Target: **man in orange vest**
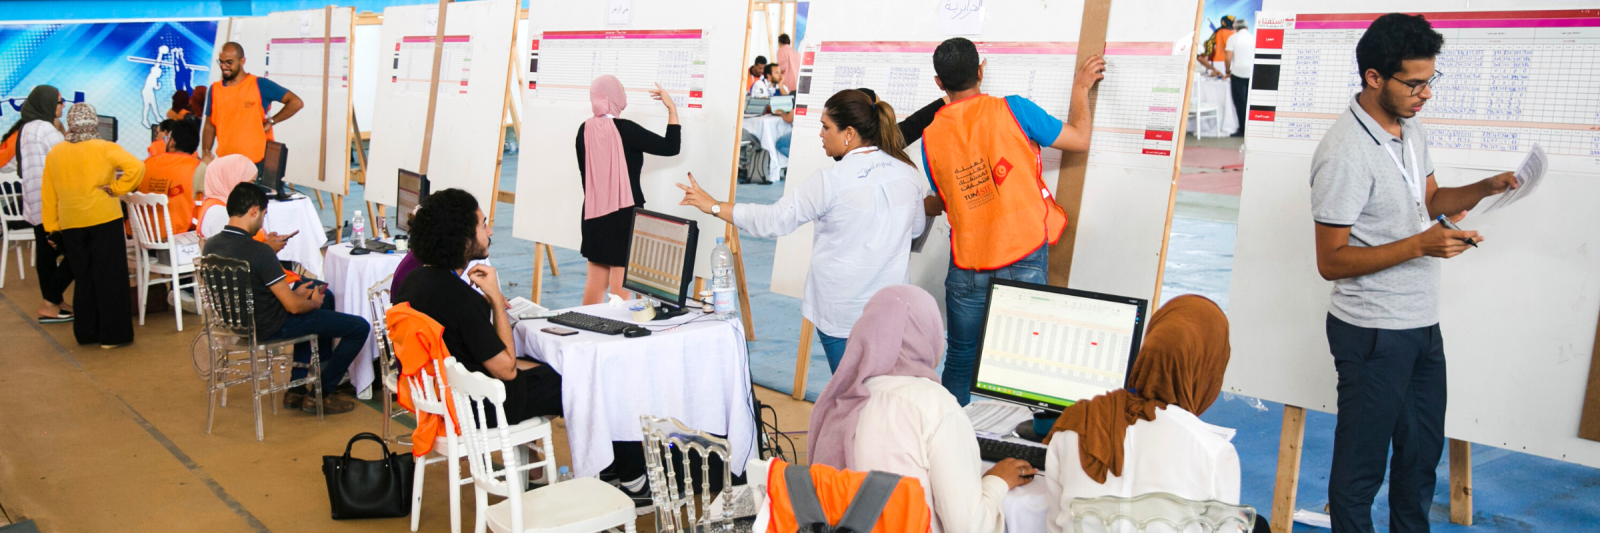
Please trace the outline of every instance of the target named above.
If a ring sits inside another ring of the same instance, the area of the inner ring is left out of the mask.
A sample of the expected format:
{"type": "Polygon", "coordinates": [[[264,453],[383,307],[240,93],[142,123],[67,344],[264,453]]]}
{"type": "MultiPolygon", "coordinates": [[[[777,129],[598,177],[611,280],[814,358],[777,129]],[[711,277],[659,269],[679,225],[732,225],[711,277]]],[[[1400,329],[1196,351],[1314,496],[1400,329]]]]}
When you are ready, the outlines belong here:
{"type": "Polygon", "coordinates": [[[217,60],[223,79],[211,85],[205,110],[206,120],[201,142],[202,160],[208,163],[217,156],[239,154],[249,157],[260,171],[267,141],[273,140],[272,129],[274,125],[295,115],[304,105],[299,97],[275,82],[246,73],[244,69],[246,59],[242,47],[233,41],[224,44],[217,60]],[[276,115],[269,116],[267,112],[271,102],[279,102],[284,105],[276,115]]]}
{"type": "Polygon", "coordinates": [[[1090,57],[1077,71],[1072,91],[1070,123],[1064,124],[1028,99],[1019,96],[993,97],[981,91],[984,68],[975,45],[965,38],[951,38],[937,47],[934,53],[935,80],[948,98],[922,133],[924,168],[937,195],[928,197],[925,206],[930,217],[948,211],[951,228],[952,264],[946,279],[946,305],[948,312],[948,349],[942,382],[963,406],[970,400],[969,390],[990,279],[996,278],[1046,284],[1048,245],[1056,242],[1069,221],[1042,180],[1041,145],[1074,152],[1088,151],[1091,126],[1087,90],[1103,76],[1105,61],[1099,56],[1090,57]]]}
{"type": "Polygon", "coordinates": [[[171,227],[174,234],[188,232],[193,226],[194,197],[191,188],[202,163],[193,155],[199,142],[195,124],[188,121],[169,120],[162,123],[170,128],[164,151],[145,159],[146,177],[141,183],[138,191],[142,193],[159,193],[168,196],[168,208],[171,218],[171,227]]]}

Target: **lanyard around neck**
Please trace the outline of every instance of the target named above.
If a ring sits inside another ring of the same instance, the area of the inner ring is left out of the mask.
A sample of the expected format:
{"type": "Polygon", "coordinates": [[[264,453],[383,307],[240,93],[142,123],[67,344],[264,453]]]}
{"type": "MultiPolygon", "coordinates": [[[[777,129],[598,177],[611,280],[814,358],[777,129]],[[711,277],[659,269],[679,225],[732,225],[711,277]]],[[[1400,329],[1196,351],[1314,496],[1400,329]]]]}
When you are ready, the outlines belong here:
{"type": "Polygon", "coordinates": [[[1407,168],[1387,144],[1383,145],[1387,153],[1396,165],[1407,185],[1408,191],[1412,196],[1419,213],[1419,226],[1426,229],[1426,213],[1423,209],[1426,183],[1416,159],[1416,152],[1412,147],[1409,140],[1406,140],[1405,152],[1409,155],[1411,166],[1409,173],[1407,168]]]}

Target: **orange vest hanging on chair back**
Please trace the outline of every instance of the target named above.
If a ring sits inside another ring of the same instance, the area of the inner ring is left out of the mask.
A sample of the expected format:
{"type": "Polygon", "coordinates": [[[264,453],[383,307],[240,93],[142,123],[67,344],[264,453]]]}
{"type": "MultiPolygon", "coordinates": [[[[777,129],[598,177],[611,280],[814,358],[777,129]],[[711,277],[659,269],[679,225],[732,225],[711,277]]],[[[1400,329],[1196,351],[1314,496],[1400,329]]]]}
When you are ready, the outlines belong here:
{"type": "Polygon", "coordinates": [[[980,94],[943,106],[923,135],[925,165],[945,205],[950,220],[952,256],[957,267],[972,270],[994,270],[1015,263],[1043,245],[1057,241],[1068,223],[1064,211],[1057,205],[1043,181],[1039,147],[1028,138],[1003,98],[980,94]]]}
{"type": "MultiPolygon", "coordinates": [[[[385,314],[385,321],[394,349],[394,355],[401,365],[398,387],[398,403],[415,414],[417,423],[413,433],[413,454],[417,457],[425,457],[432,449],[437,437],[444,436],[447,430],[442,416],[418,411],[415,406],[409,378],[427,372],[422,381],[430,387],[434,386],[435,360],[443,360],[451,356],[442,339],[443,326],[425,314],[415,310],[407,302],[392,306],[385,314]]],[[[452,398],[445,395],[443,399],[456,427],[447,429],[459,434],[459,421],[452,398]]],[[[440,375],[437,379],[447,383],[447,377],[440,375]]]]}
{"type": "Polygon", "coordinates": [[[212,84],[209,95],[211,108],[209,118],[216,131],[216,156],[239,154],[250,158],[252,162],[259,163],[263,160],[266,141],[273,140],[272,133],[264,131],[263,123],[269,103],[262,100],[256,76],[243,73],[243,80],[229,87],[220,81],[212,84]]]}
{"type": "MultiPolygon", "coordinates": [[[[795,533],[800,530],[795,511],[790,498],[790,487],[785,475],[786,468],[808,469],[816,496],[830,525],[838,525],[858,492],[866,481],[869,473],[838,470],[826,465],[817,464],[809,466],[790,465],[781,460],[773,460],[768,471],[767,493],[770,501],[770,521],[766,531],[774,533],[795,533]]],[[[900,478],[871,531],[875,533],[926,533],[931,530],[931,513],[925,499],[924,491],[916,477],[900,478]]]]}

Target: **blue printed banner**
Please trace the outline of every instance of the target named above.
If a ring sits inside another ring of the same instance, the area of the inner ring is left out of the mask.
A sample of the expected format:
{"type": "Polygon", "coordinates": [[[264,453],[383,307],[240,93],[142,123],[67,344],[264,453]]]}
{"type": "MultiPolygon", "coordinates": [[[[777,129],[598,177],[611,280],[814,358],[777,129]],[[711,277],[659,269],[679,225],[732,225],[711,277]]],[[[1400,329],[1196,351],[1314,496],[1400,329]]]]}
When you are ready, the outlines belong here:
{"type": "Polygon", "coordinates": [[[68,23],[0,24],[0,131],[7,129],[20,118],[19,110],[32,88],[42,84],[57,87],[68,102],[87,102],[95,106],[99,114],[119,119],[119,145],[142,158],[150,141],[149,127],[164,119],[174,92],[208,84],[212,78],[213,44],[218,22],[211,20],[198,21],[163,21],[68,23]]]}

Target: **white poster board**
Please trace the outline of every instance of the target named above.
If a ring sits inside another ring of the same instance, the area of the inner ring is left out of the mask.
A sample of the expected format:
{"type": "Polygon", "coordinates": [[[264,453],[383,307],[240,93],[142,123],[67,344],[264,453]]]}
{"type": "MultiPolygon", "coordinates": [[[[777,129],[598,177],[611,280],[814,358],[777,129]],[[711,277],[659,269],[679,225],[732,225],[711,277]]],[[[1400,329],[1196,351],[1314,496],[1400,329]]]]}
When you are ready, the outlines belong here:
{"type": "Polygon", "coordinates": [[[382,25],[372,24],[355,25],[354,34],[352,75],[352,103],[357,122],[361,132],[370,134],[372,124],[379,65],[384,57],[381,50],[382,40],[382,25]]]}
{"type": "MultiPolygon", "coordinates": [[[[496,171],[501,151],[499,139],[517,6],[512,0],[449,3],[428,176],[433,191],[456,187],[472,193],[487,213],[495,200],[496,171]]],[[[366,190],[366,200],[393,206],[397,204],[398,170],[419,171],[432,72],[433,44],[438,22],[438,4],[390,7],[384,10],[379,63],[366,190]]]]}
{"type": "MultiPolygon", "coordinates": [[[[1162,0],[1153,2],[1113,2],[1108,31],[1107,75],[1100,88],[1087,174],[1078,225],[1070,287],[1155,301],[1170,209],[1193,34],[1199,9],[1195,0],[1162,0]]],[[[796,190],[819,170],[832,165],[818,138],[823,103],[838,90],[871,87],[904,118],[943,95],[933,80],[932,51],[945,37],[937,32],[938,1],[902,0],[891,2],[812,5],[800,75],[799,103],[807,105],[806,114],[795,119],[786,192],[796,190]]],[[[1057,118],[1067,120],[1082,3],[1008,3],[986,5],[988,20],[1007,22],[987,24],[984,34],[971,36],[987,61],[983,91],[994,96],[1026,95],[1057,118]]],[[[772,277],[772,291],[801,298],[810,262],[813,230],[809,224],[778,241],[772,277]]],[[[941,215],[921,253],[911,254],[911,281],[929,291],[943,306],[944,282],[950,263],[949,223],[941,215]]],[[[1060,151],[1044,147],[1041,157],[1044,181],[1054,193],[1060,168],[1060,151]]],[[[913,159],[922,161],[920,141],[907,148],[913,159]]]]}
{"type": "Polygon", "coordinates": [[[691,207],[677,205],[684,193],[675,187],[692,171],[704,189],[718,198],[727,198],[737,149],[742,57],[749,4],[743,0],[704,1],[687,10],[685,5],[642,1],[632,5],[630,26],[607,26],[605,3],[575,4],[550,0],[532,0],[530,32],[535,38],[518,63],[523,70],[524,122],[517,183],[515,237],[571,249],[580,249],[583,190],[575,148],[577,130],[592,114],[587,91],[592,79],[603,74],[617,75],[627,90],[629,105],[621,115],[660,135],[666,131],[666,112],[648,93],[658,81],[677,101],[683,137],[680,154],[672,157],[645,156],[641,179],[647,209],[697,221],[699,235],[694,275],[710,278],[710,256],[717,238],[724,235],[724,222],[691,207]]]}
{"type": "Polygon", "coordinates": [[[331,9],[331,26],[325,9],[276,12],[267,16],[268,40],[263,65],[256,66],[260,75],[279,84],[299,97],[305,106],[295,116],[273,127],[274,140],[284,144],[289,152],[284,181],[326,192],[343,195],[347,192],[350,151],[349,121],[352,42],[354,9],[336,7],[331,9]],[[326,75],[326,123],[323,115],[324,75],[326,75]],[[325,160],[321,150],[326,142],[325,160]]]}
{"type": "MultiPolygon", "coordinates": [[[[1535,194],[1498,212],[1469,217],[1460,224],[1487,237],[1483,246],[1443,262],[1441,326],[1450,368],[1446,436],[1600,468],[1600,443],[1576,437],[1600,305],[1600,238],[1588,229],[1600,225],[1600,212],[1592,208],[1600,187],[1600,132],[1575,130],[1565,125],[1594,122],[1600,103],[1600,84],[1570,82],[1565,76],[1592,74],[1592,67],[1566,68],[1570,63],[1600,58],[1600,28],[1536,11],[1517,11],[1514,22],[1490,20],[1470,12],[1466,1],[1407,3],[1408,12],[1425,12],[1447,41],[1435,68],[1444,73],[1421,117],[1429,135],[1439,186],[1459,186],[1512,168],[1536,138],[1551,152],[1551,170],[1535,194]],[[1490,74],[1521,76],[1509,101],[1478,102],[1504,83],[1490,74]],[[1580,142],[1592,143],[1591,154],[1582,154],[1580,142]],[[1514,108],[1521,116],[1503,115],[1514,108]]],[[[1254,84],[1229,308],[1233,350],[1225,384],[1228,391],[1321,411],[1335,412],[1337,378],[1324,327],[1333,284],[1317,275],[1310,204],[1310,152],[1356,89],[1353,49],[1366,24],[1331,24],[1332,17],[1299,17],[1303,13],[1328,11],[1327,3],[1296,0],[1268,1],[1259,19],[1256,76],[1280,68],[1277,88],[1254,84]]],[[[1349,6],[1349,13],[1383,13],[1395,8],[1386,2],[1349,6]]],[[[1532,2],[1522,7],[1596,7],[1532,2]]]]}

